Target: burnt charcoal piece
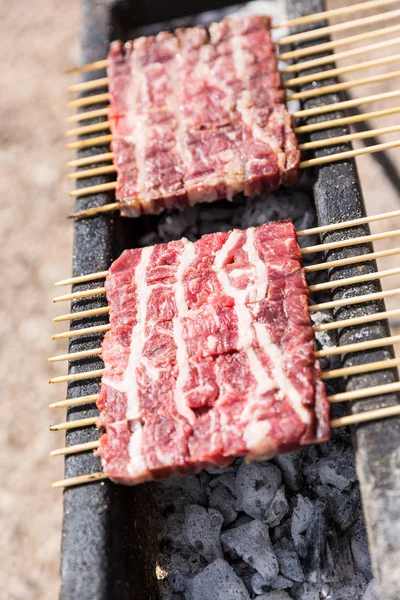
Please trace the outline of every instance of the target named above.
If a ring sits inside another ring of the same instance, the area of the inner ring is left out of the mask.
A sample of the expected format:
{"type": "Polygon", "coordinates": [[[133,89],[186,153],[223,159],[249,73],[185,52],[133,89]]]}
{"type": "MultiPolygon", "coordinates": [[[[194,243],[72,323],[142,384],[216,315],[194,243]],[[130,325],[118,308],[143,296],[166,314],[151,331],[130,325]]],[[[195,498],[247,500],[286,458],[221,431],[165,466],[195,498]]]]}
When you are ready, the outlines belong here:
{"type": "Polygon", "coordinates": [[[279,591],[273,591],[257,596],[257,600],[291,600],[291,598],[288,594],[287,592],[281,590],[279,591]]]}
{"type": "Polygon", "coordinates": [[[238,500],[237,507],[245,512],[250,516],[264,520],[268,510],[280,486],[282,479],[279,469],[270,463],[256,463],[249,465],[242,464],[239,468],[236,483],[238,500]]]}
{"type": "Polygon", "coordinates": [[[268,526],[256,519],[251,522],[240,526],[234,529],[224,532],[221,536],[223,546],[234,552],[255,569],[262,577],[267,584],[272,583],[279,573],[279,566],[270,541],[268,526]]]}
{"type": "Polygon", "coordinates": [[[185,600],[225,600],[229,598],[233,600],[250,600],[250,597],[242,580],[237,576],[232,568],[227,562],[222,559],[218,559],[212,563],[201,573],[188,582],[188,590],[185,600]]]}
{"type": "Polygon", "coordinates": [[[185,522],[186,534],[189,545],[202,555],[209,563],[218,558],[222,558],[222,551],[220,534],[223,521],[223,517],[220,512],[212,508],[208,510],[201,506],[191,505],[185,510],[185,522]]]}
{"type": "Polygon", "coordinates": [[[230,524],[235,520],[237,516],[237,512],[235,509],[235,504],[236,500],[232,493],[230,492],[228,488],[221,484],[214,488],[210,496],[209,503],[210,507],[217,509],[223,516],[224,520],[223,524],[226,526],[230,524]]]}

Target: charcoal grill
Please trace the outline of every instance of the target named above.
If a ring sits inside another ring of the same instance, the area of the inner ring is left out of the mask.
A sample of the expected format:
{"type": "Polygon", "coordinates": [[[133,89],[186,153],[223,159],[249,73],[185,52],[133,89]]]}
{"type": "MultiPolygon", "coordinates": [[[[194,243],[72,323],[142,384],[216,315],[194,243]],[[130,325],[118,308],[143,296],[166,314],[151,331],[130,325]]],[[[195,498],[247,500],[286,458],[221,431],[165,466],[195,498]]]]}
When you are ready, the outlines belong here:
{"type": "MultiPolygon", "coordinates": [[[[116,486],[107,481],[65,490],[61,572],[61,600],[158,599],[157,588],[152,569],[157,551],[153,523],[155,508],[151,486],[144,485],[134,488],[116,486]]],[[[375,574],[386,591],[381,600],[399,600],[400,584],[396,579],[395,568],[399,561],[399,548],[393,523],[400,523],[400,475],[398,469],[398,443],[400,431],[400,418],[395,418],[356,426],[354,434],[358,470],[375,574]]],[[[190,14],[225,8],[229,12],[229,0],[197,0],[189,5],[179,0],[169,3],[158,0],[131,1],[127,0],[82,0],[82,64],[105,58],[110,39],[126,39],[155,23],[183,17],[190,14]]],[[[151,237],[159,217],[144,217],[134,220],[124,220],[117,216],[101,216],[74,222],[73,275],[106,270],[124,248],[134,247],[145,232],[151,237]]],[[[350,160],[316,168],[312,185],[316,216],[320,225],[343,221],[366,215],[354,161],[350,160]]],[[[390,335],[388,323],[384,320],[361,327],[352,327],[340,331],[337,341],[339,345],[390,335]]],[[[351,390],[397,381],[397,371],[393,369],[349,377],[346,389],[351,390]]],[[[65,476],[70,477],[100,470],[99,460],[89,453],[67,456],[65,463],[65,476]]],[[[344,366],[393,358],[393,348],[389,346],[354,355],[346,354],[344,366]]],[[[296,17],[325,10],[322,0],[309,0],[297,3],[293,0],[286,0],[288,17],[296,17]]],[[[400,398],[395,393],[351,403],[351,412],[398,404],[400,398]]],[[[376,271],[376,264],[372,261],[348,267],[328,273],[331,280],[376,271]]],[[[97,393],[99,380],[86,382],[75,382],[68,385],[68,398],[97,393]]],[[[97,432],[91,428],[67,431],[67,444],[71,445],[97,439],[97,432]]],[[[361,225],[348,230],[324,234],[324,242],[369,234],[368,225],[361,225]]],[[[101,363],[97,357],[70,363],[69,374],[101,368],[101,363]]],[[[95,416],[98,412],[93,404],[68,408],[68,420],[95,416]]],[[[94,348],[100,344],[101,338],[94,335],[89,341],[77,338],[70,343],[70,352],[94,348]]],[[[334,315],[337,320],[364,315],[365,305],[343,307],[334,315]]],[[[304,108],[337,102],[340,98],[336,95],[308,99],[303,103],[304,108]]],[[[354,286],[356,294],[377,292],[381,289],[378,280],[354,286]]],[[[348,133],[346,127],[327,131],[311,133],[311,140],[348,133]]],[[[73,311],[99,307],[105,300],[92,300],[75,303],[73,311]]],[[[112,201],[112,194],[103,193],[91,198],[91,206],[100,206],[112,201]]],[[[331,251],[333,259],[351,256],[351,248],[331,251]]],[[[371,311],[380,312],[384,310],[384,301],[379,300],[369,304],[371,311]]],[[[341,287],[332,293],[335,300],[345,296],[346,290],[341,287]]],[[[85,199],[77,198],[76,211],[88,207],[85,199]]],[[[107,322],[96,316],[90,324],[101,325],[107,322]]],[[[332,147],[331,152],[348,150],[346,145],[332,147]]],[[[103,176],[95,179],[93,183],[104,183],[110,180],[103,176]]],[[[80,328],[84,324],[75,319],[71,327],[80,328]]],[[[82,151],[81,156],[89,156],[94,150],[82,151]]],[[[106,152],[108,147],[98,148],[96,152],[106,152]]],[[[75,290],[86,289],[81,283],[75,290]]],[[[86,80],[94,76],[85,74],[86,80]]],[[[317,150],[316,156],[325,152],[317,150]]]]}

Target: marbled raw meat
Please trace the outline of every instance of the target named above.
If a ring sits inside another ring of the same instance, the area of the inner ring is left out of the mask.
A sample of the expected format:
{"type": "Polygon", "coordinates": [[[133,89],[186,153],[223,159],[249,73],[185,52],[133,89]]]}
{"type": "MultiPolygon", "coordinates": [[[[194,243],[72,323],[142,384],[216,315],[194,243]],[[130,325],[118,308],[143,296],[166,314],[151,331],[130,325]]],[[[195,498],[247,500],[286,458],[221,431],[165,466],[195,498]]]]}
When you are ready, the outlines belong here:
{"type": "Polygon", "coordinates": [[[118,41],[111,44],[108,60],[110,103],[109,120],[113,136],[112,147],[117,174],[117,198],[121,204],[121,212],[126,216],[136,216],[142,213],[156,214],[167,208],[182,208],[186,205],[232,197],[240,191],[249,196],[298,181],[300,155],[280,80],[274,46],[270,36],[271,19],[253,15],[240,18],[227,18],[211,25],[208,31],[202,26],[177,30],[173,33],[161,32],[156,36],[142,37],[124,44],[118,41]]]}
{"type": "Polygon", "coordinates": [[[98,405],[101,411],[99,423],[107,429],[101,439],[99,451],[105,470],[114,481],[128,484],[196,472],[203,468],[228,465],[237,455],[246,456],[249,460],[262,459],[329,438],[329,411],[319,366],[313,355],[314,339],[308,308],[308,290],[295,230],[290,220],[247,229],[206,235],[194,243],[184,239],[141,249],[127,250],[113,263],[106,280],[106,291],[110,309],[111,330],[106,333],[103,345],[105,368],[98,405]]]}

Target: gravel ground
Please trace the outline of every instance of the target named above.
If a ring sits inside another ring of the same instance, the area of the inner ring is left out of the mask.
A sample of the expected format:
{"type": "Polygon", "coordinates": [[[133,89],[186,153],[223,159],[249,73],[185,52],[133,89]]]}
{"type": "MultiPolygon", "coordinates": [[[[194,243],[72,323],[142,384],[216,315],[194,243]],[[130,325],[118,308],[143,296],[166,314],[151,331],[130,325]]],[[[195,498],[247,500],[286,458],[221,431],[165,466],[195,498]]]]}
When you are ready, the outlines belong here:
{"type": "Polygon", "coordinates": [[[54,371],[47,365],[47,357],[63,347],[51,345],[52,319],[56,312],[51,301],[54,280],[70,272],[72,234],[71,225],[65,217],[71,206],[65,177],[67,152],[64,148],[65,119],[67,115],[64,71],[78,60],[79,0],[66,3],[59,0],[22,0],[3,7],[0,31],[3,58],[0,102],[1,124],[0,176],[3,186],[0,226],[3,289],[0,310],[0,336],[2,347],[0,374],[3,385],[0,475],[1,482],[0,501],[0,598],[10,600],[53,600],[57,597],[62,496],[60,492],[49,488],[51,481],[62,476],[62,461],[49,458],[49,450],[62,442],[47,431],[50,422],[64,419],[62,413],[50,414],[46,406],[63,394],[63,389],[51,388],[46,382],[54,371]]]}
{"type": "MultiPolygon", "coordinates": [[[[0,22],[0,43],[3,47],[2,90],[0,97],[1,130],[0,171],[3,188],[0,231],[3,253],[2,270],[3,290],[0,308],[0,338],[3,347],[0,374],[4,392],[0,442],[2,448],[0,506],[0,597],[9,600],[54,600],[57,595],[62,500],[60,492],[49,489],[51,481],[62,476],[62,459],[49,459],[49,450],[62,443],[62,438],[48,433],[48,423],[64,419],[62,412],[50,415],[46,405],[62,397],[63,389],[47,386],[47,378],[65,371],[62,367],[50,368],[47,363],[47,356],[66,350],[64,343],[57,346],[48,340],[54,329],[51,320],[59,311],[52,307],[53,281],[70,273],[72,234],[70,223],[65,218],[71,207],[65,175],[67,152],[64,148],[65,118],[67,114],[65,87],[69,81],[62,72],[78,62],[79,2],[75,0],[67,3],[55,0],[21,0],[6,6],[0,22]]],[[[358,162],[370,213],[400,208],[397,193],[371,157],[364,157],[358,162]]],[[[353,93],[374,93],[396,88],[396,81],[389,81],[384,87],[374,86],[372,91],[361,88],[353,93]]],[[[349,3],[342,0],[331,0],[330,7],[349,3]]],[[[400,166],[398,149],[390,156],[400,166]]],[[[398,265],[398,257],[393,257],[390,267],[398,265]]],[[[398,307],[398,300],[394,299],[389,308],[398,307]]],[[[375,126],[390,124],[382,119],[375,126]]],[[[398,220],[390,226],[400,227],[398,220]]],[[[382,230],[383,223],[373,230],[382,230]]],[[[396,286],[392,277],[389,285],[396,286]]]]}

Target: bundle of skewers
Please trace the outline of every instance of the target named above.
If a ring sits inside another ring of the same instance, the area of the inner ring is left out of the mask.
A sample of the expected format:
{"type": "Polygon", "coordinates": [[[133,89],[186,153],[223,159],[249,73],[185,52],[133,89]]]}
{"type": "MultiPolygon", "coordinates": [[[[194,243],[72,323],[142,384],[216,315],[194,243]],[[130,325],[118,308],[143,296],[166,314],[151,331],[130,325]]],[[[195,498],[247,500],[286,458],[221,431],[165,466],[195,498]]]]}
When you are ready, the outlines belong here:
{"type": "MultiPolygon", "coordinates": [[[[400,274],[399,267],[307,285],[306,274],[356,265],[400,253],[399,248],[329,260],[330,251],[399,236],[399,229],[300,248],[296,239],[351,228],[400,215],[398,211],[298,231],[287,221],[205,236],[193,243],[185,239],[142,249],[127,250],[105,271],[74,277],[56,285],[74,285],[106,279],[103,286],[59,296],[54,301],[73,301],[106,295],[109,306],[64,314],[54,321],[67,321],[109,314],[110,324],[74,329],[54,336],[55,340],[106,333],[101,347],[51,357],[52,362],[102,356],[105,368],[52,378],[51,384],[101,378],[101,392],[54,403],[52,408],[98,403],[101,416],[53,425],[53,431],[95,425],[106,430],[99,440],[58,449],[53,455],[66,455],[94,449],[101,457],[104,471],[61,480],[54,487],[65,487],[110,477],[113,481],[129,484],[226,465],[239,455],[255,461],[330,438],[331,429],[400,414],[400,405],[389,406],[329,420],[329,405],[400,391],[400,382],[326,395],[324,381],[396,367],[398,358],[321,371],[318,359],[379,348],[400,341],[399,335],[314,350],[314,334],[378,321],[400,315],[400,310],[384,311],[313,326],[310,317],[313,312],[366,303],[400,294],[397,289],[308,305],[309,295],[400,274]],[[322,252],[327,259],[304,267],[301,257],[322,252]]],[[[393,0],[374,0],[363,4],[288,21],[277,27],[266,17],[228,18],[207,28],[200,26],[123,43],[113,42],[107,59],[74,70],[84,72],[107,68],[108,76],[71,86],[68,91],[88,94],[68,104],[80,109],[100,104],[108,105],[78,113],[69,119],[76,123],[96,118],[103,120],[67,131],[68,136],[92,136],[67,145],[74,149],[90,149],[90,154],[68,163],[79,169],[68,176],[77,180],[117,173],[117,180],[78,188],[70,195],[80,197],[116,191],[116,201],[74,212],[75,219],[119,210],[123,216],[136,217],[243,194],[248,197],[298,182],[302,170],[400,146],[399,140],[358,149],[330,153],[328,147],[399,131],[400,125],[299,143],[298,136],[399,112],[400,107],[303,124],[303,120],[399,96],[400,90],[288,112],[285,101],[302,101],[397,77],[400,71],[315,87],[285,95],[285,91],[360,70],[397,62],[397,55],[326,70],[333,56],[306,57],[399,31],[398,25],[275,54],[275,47],[306,43],[334,33],[399,17],[398,10],[272,39],[272,32],[370,8],[394,4],[393,0]],[[319,157],[301,158],[302,153],[326,148],[319,157]],[[310,69],[319,69],[318,73],[290,76],[310,69]],[[297,61],[278,70],[278,61],[297,61]],[[110,151],[104,153],[100,147],[111,143],[110,151]],[[107,85],[108,92],[96,93],[107,85]]],[[[336,59],[355,57],[396,43],[396,39],[336,53],[336,59]]]]}

